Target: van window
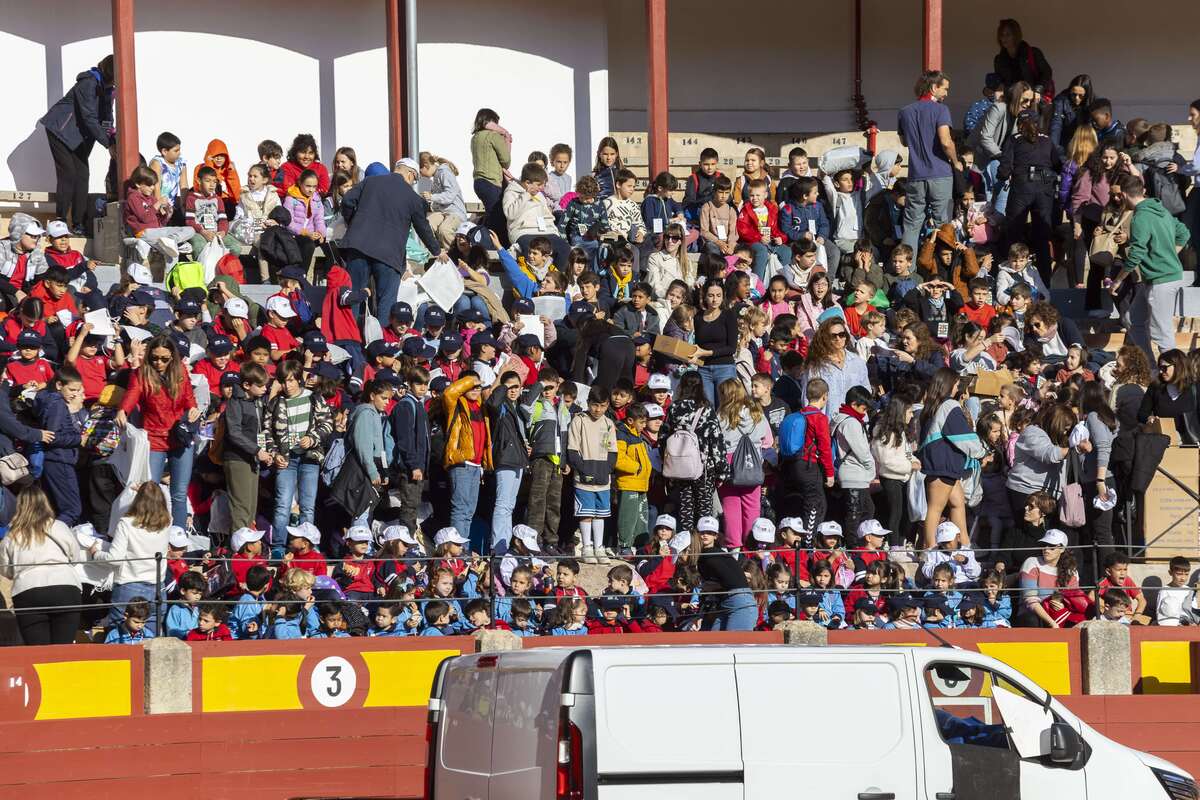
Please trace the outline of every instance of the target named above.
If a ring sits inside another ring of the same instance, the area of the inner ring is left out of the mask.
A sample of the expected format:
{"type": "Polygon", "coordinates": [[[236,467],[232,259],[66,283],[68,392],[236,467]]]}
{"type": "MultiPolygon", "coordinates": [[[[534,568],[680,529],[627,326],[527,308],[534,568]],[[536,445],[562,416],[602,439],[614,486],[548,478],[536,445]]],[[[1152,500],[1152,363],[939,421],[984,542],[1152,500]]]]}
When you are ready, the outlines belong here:
{"type": "Polygon", "coordinates": [[[448,769],[486,774],[491,771],[492,724],[496,690],[496,670],[468,668],[450,668],[445,680],[443,695],[446,708],[441,754],[442,763],[448,769]]]}
{"type": "Polygon", "coordinates": [[[529,769],[536,766],[539,752],[547,763],[554,752],[553,745],[557,735],[560,694],[552,685],[553,671],[505,671],[500,672],[497,688],[492,746],[492,772],[497,774],[529,769]]]}
{"type": "Polygon", "coordinates": [[[925,680],[938,730],[946,744],[968,744],[1009,750],[1011,746],[1000,709],[994,698],[994,688],[998,686],[1025,696],[1022,690],[985,669],[964,664],[940,663],[929,666],[925,673],[925,680]]]}

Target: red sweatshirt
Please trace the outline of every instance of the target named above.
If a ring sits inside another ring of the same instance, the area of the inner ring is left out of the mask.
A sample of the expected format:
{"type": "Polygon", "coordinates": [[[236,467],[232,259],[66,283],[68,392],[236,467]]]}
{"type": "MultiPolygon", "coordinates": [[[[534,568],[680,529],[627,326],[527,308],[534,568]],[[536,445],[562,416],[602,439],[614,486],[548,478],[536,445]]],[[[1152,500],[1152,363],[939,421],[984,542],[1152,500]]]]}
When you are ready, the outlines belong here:
{"type": "Polygon", "coordinates": [[[221,622],[218,626],[208,633],[203,633],[198,629],[194,629],[188,632],[185,638],[186,641],[232,641],[233,638],[228,626],[221,622]]]}
{"type": "Polygon", "coordinates": [[[371,593],[375,592],[374,575],[379,562],[360,559],[352,556],[344,559],[341,565],[342,585],[344,590],[350,591],[371,593]],[[346,567],[350,567],[357,571],[352,576],[346,567]]]}
{"type": "Polygon", "coordinates": [[[965,316],[968,320],[977,324],[986,330],[991,321],[996,316],[997,311],[994,305],[986,304],[976,307],[973,303],[969,302],[962,306],[960,313],[965,316]]]}
{"type": "Polygon", "coordinates": [[[602,619],[588,619],[587,626],[589,635],[620,634],[633,632],[628,621],[618,616],[616,621],[611,624],[602,619]]]}
{"type": "Polygon", "coordinates": [[[122,400],[121,408],[127,415],[140,406],[143,416],[143,427],[149,440],[151,451],[161,452],[170,450],[169,434],[171,429],[184,415],[189,409],[197,407],[190,381],[185,376],[181,382],[177,396],[172,398],[163,387],[153,394],[145,393],[139,371],[133,373],[129,382],[129,387],[122,400]]]}
{"type": "MultiPolygon", "coordinates": [[[[739,212],[737,220],[737,229],[739,240],[746,244],[753,244],[757,243],[770,244],[770,241],[765,241],[760,230],[760,221],[754,207],[747,201],[739,212]]],[[[767,211],[767,224],[770,229],[768,239],[779,238],[785,238],[778,225],[778,206],[769,200],[764,204],[767,211]]]]}
{"type": "Polygon", "coordinates": [[[123,210],[123,221],[128,231],[135,236],[140,236],[148,229],[164,227],[168,222],[171,212],[160,213],[156,208],[156,199],[153,195],[149,196],[145,195],[135,187],[131,187],[126,194],[123,210]]]}
{"type": "Polygon", "coordinates": [[[301,554],[293,553],[291,558],[283,562],[280,577],[284,575],[291,569],[298,569],[307,571],[316,576],[324,576],[328,574],[327,562],[319,551],[311,550],[301,554]]]}
{"type": "Polygon", "coordinates": [[[832,456],[831,437],[828,419],[823,410],[810,406],[803,407],[802,412],[807,412],[805,442],[801,450],[800,458],[804,461],[821,464],[826,478],[831,478],[835,476],[832,456]]]}

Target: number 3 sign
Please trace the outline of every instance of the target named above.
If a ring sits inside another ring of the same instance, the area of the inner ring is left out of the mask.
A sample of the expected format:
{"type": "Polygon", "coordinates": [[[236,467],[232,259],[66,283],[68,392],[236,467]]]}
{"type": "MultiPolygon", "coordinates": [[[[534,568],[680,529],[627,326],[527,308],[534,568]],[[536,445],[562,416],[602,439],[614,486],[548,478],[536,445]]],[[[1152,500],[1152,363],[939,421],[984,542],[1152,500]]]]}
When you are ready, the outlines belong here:
{"type": "Polygon", "coordinates": [[[332,656],[320,660],[315,666],[311,674],[310,685],[313,696],[322,706],[333,708],[339,707],[347,703],[354,694],[357,686],[357,675],[351,663],[342,657],[332,656]]]}

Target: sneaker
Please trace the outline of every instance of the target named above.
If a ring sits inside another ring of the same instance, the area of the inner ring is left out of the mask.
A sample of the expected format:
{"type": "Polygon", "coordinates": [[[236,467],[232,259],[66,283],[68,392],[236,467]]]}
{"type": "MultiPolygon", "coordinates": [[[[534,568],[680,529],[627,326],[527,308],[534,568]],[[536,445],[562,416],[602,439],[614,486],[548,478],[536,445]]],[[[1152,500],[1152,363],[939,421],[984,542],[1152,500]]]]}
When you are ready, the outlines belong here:
{"type": "MultiPolygon", "coordinates": [[[[610,547],[603,547],[603,555],[604,555],[611,559],[617,556],[617,553],[610,547]]],[[[599,555],[599,552],[596,554],[599,555]]]]}
{"type": "Polygon", "coordinates": [[[587,564],[596,564],[600,563],[595,550],[589,546],[582,547],[581,557],[587,564]]]}
{"type": "Polygon", "coordinates": [[[179,248],[177,243],[169,237],[162,237],[156,243],[158,249],[172,262],[177,260],[179,256],[179,248]]]}
{"type": "Polygon", "coordinates": [[[180,254],[191,255],[193,250],[192,246],[189,240],[184,242],[177,243],[177,252],[180,254]]]}

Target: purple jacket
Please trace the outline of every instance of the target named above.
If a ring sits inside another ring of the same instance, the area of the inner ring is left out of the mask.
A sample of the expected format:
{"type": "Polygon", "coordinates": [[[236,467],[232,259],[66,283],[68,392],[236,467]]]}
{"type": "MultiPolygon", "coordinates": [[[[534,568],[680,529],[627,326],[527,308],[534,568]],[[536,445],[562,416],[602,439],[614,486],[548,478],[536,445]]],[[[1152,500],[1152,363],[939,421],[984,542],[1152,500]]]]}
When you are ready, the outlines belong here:
{"type": "Polygon", "coordinates": [[[314,192],[307,205],[300,199],[289,193],[283,201],[283,208],[290,213],[292,221],[288,227],[293,233],[298,234],[314,231],[324,236],[326,235],[326,226],[324,218],[324,207],[319,193],[314,192]]]}

